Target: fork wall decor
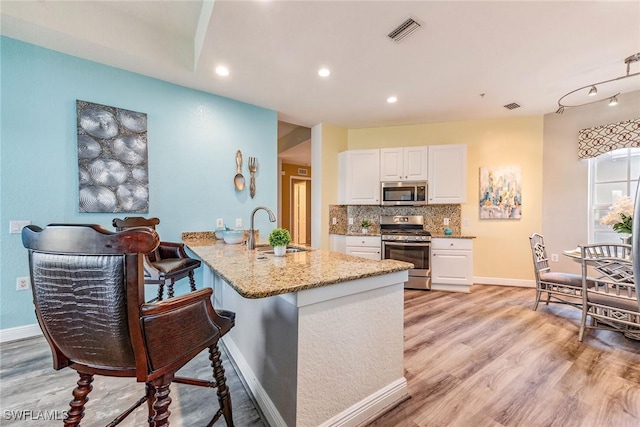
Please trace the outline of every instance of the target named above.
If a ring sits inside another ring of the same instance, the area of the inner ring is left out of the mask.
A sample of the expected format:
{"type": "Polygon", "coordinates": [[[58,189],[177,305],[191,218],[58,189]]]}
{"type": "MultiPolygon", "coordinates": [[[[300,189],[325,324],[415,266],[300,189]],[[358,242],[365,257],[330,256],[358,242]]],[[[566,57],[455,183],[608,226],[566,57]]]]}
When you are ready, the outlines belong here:
{"type": "Polygon", "coordinates": [[[254,198],[256,190],[255,181],[255,174],[257,170],[257,158],[255,157],[249,157],[248,167],[250,172],[250,194],[251,198],[254,198]]]}

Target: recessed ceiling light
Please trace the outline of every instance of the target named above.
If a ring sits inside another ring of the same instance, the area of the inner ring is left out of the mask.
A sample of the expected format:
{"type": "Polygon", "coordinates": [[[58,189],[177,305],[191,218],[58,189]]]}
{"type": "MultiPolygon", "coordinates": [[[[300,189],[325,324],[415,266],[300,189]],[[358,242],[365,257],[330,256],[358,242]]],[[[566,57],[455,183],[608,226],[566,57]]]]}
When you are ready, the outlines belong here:
{"type": "Polygon", "coordinates": [[[398,99],[394,96],[391,96],[387,98],[387,103],[396,103],[398,99]]]}
{"type": "Polygon", "coordinates": [[[318,75],[321,77],[328,77],[331,73],[331,71],[327,68],[322,68],[318,70],[318,75]]]}
{"type": "Polygon", "coordinates": [[[228,68],[224,66],[218,66],[217,68],[216,66],[215,72],[220,76],[228,76],[230,73],[228,68]]]}

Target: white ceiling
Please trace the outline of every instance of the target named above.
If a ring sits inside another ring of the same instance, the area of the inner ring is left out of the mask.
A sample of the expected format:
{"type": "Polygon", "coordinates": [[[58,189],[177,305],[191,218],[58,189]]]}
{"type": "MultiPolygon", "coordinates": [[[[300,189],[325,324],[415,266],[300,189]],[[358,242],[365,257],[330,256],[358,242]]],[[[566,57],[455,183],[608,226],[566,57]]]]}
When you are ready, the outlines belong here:
{"type": "MultiPolygon", "coordinates": [[[[319,123],[354,128],[535,115],[555,112],[559,97],[578,87],[626,74],[624,58],[640,51],[640,1],[493,1],[219,1],[0,1],[1,34],[63,52],[278,111],[280,120],[309,127],[319,123]],[[410,16],[424,24],[421,28],[398,45],[385,35],[410,16]],[[212,70],[219,64],[226,64],[232,72],[228,78],[217,77],[212,70]],[[325,80],[315,74],[320,66],[328,66],[333,74],[325,80]],[[393,106],[384,101],[392,94],[400,99],[393,106]],[[510,111],[502,106],[514,102],[522,107],[510,111]]],[[[640,89],[640,78],[624,79],[623,92],[640,89]]],[[[632,64],[632,72],[640,71],[640,63],[632,64]]]]}

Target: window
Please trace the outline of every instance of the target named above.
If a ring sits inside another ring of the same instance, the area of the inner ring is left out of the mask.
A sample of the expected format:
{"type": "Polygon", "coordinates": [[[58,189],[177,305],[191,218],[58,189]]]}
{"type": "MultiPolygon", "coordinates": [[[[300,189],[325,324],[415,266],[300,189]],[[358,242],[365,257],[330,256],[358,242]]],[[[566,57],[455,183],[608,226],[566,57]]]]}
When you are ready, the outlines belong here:
{"type": "Polygon", "coordinates": [[[640,173],[640,148],[623,148],[606,153],[594,158],[589,159],[589,217],[590,228],[589,233],[591,243],[610,242],[619,242],[622,235],[614,231],[611,227],[599,223],[601,217],[605,216],[614,202],[624,196],[628,196],[634,201],[640,173]]]}

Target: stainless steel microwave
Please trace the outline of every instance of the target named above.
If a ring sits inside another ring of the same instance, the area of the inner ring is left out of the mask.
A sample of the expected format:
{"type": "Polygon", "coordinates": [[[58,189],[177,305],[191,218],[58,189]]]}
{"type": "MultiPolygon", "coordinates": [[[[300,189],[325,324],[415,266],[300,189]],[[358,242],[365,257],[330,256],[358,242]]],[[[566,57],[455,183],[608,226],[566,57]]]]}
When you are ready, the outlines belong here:
{"type": "Polygon", "coordinates": [[[426,205],[427,203],[426,199],[427,181],[402,181],[398,182],[381,182],[381,206],[411,206],[426,205]]]}

